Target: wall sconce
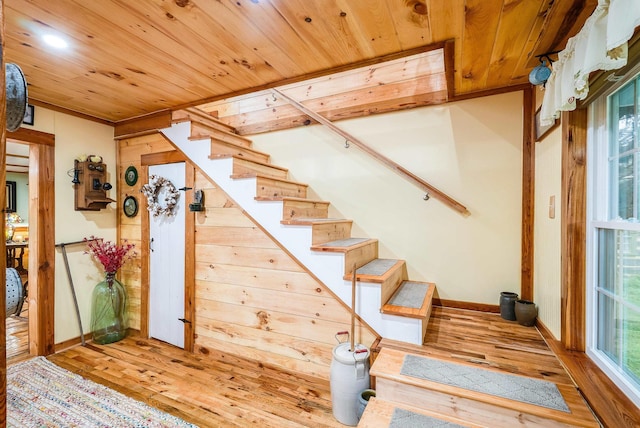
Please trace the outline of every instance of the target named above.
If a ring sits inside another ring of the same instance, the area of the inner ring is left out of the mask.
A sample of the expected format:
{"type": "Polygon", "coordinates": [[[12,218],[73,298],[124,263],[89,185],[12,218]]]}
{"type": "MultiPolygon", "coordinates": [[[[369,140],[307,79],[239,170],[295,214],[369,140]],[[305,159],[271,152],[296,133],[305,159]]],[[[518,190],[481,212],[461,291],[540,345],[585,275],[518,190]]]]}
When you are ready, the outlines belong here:
{"type": "Polygon", "coordinates": [[[554,51],[535,56],[540,60],[540,64],[531,71],[529,75],[529,80],[532,85],[536,86],[540,85],[544,85],[549,78],[552,71],[550,67],[553,62],[549,56],[550,55],[558,53],[560,51],[554,51]],[[545,64],[548,60],[549,65],[545,64]]]}

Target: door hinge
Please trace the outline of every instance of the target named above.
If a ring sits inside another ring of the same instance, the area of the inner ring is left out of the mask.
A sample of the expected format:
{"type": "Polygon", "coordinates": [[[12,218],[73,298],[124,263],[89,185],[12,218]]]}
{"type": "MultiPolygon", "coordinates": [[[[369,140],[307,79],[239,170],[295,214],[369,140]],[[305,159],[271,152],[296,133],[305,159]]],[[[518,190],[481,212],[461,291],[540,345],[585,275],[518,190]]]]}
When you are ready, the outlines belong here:
{"type": "Polygon", "coordinates": [[[178,320],[184,323],[188,323],[191,324],[191,321],[188,320],[184,318],[179,318],[178,320]]]}

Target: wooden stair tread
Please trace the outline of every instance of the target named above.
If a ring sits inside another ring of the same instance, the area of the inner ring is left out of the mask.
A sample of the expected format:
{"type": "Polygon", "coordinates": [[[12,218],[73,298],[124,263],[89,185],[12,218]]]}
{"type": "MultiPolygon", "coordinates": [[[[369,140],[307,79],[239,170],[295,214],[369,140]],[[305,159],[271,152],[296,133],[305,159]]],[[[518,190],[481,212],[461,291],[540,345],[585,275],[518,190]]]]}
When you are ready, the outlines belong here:
{"type": "Polygon", "coordinates": [[[291,197],[290,197],[283,198],[283,202],[284,201],[305,202],[315,204],[324,204],[328,205],[331,203],[328,201],[318,200],[314,200],[305,198],[291,197]]]}
{"type": "MultiPolygon", "coordinates": [[[[233,175],[232,174],[231,178],[236,179],[245,179],[254,178],[273,181],[286,183],[306,187],[308,187],[308,184],[297,182],[291,180],[269,176],[264,174],[256,173],[245,173],[247,174],[233,175]]],[[[284,198],[282,197],[272,200],[278,200],[280,201],[284,198]]]]}
{"type": "MultiPolygon", "coordinates": [[[[356,279],[360,281],[376,283],[383,283],[391,276],[392,276],[397,269],[402,269],[405,265],[405,260],[383,259],[377,258],[356,269],[356,279]]],[[[351,279],[351,272],[347,272],[344,277],[345,281],[351,279]]]]}
{"type": "Polygon", "coordinates": [[[430,313],[433,295],[435,291],[435,284],[425,282],[407,281],[403,281],[389,301],[381,307],[381,311],[384,313],[404,316],[421,319],[428,318],[430,313]],[[403,301],[409,301],[413,304],[402,304],[403,301]]]}
{"type": "Polygon", "coordinates": [[[246,159],[266,163],[270,163],[270,155],[252,148],[236,144],[232,142],[221,140],[212,136],[210,137],[211,143],[211,153],[208,158],[215,158],[222,157],[225,155],[231,155],[240,157],[246,159]]]}
{"type": "Polygon", "coordinates": [[[338,252],[343,252],[345,253],[354,249],[367,245],[374,242],[378,242],[378,239],[362,238],[347,238],[328,242],[312,246],[311,249],[315,251],[338,252]]]}
{"type": "Polygon", "coordinates": [[[266,162],[258,161],[249,159],[233,154],[227,154],[221,155],[210,156],[210,158],[219,159],[232,158],[235,160],[248,164],[252,164],[269,167],[269,168],[288,172],[287,168],[282,167],[266,162]]]}
{"type": "Polygon", "coordinates": [[[249,147],[253,145],[251,140],[238,134],[235,128],[196,108],[186,108],[188,109],[179,110],[172,112],[172,122],[177,123],[189,121],[191,123],[190,140],[199,140],[207,138],[236,145],[240,147],[249,147]]]}
{"type": "MultiPolygon", "coordinates": [[[[483,409],[502,408],[518,415],[525,414],[534,415],[541,418],[561,422],[573,426],[599,426],[578,390],[574,386],[563,384],[555,384],[571,412],[566,412],[520,401],[489,394],[417,377],[401,374],[405,356],[409,353],[389,348],[383,347],[377,357],[370,371],[370,375],[376,377],[377,395],[381,399],[408,404],[414,404],[402,400],[410,395],[414,397],[408,401],[420,401],[422,409],[438,400],[454,404],[453,411],[457,415],[462,402],[473,403],[483,409]],[[418,399],[422,391],[425,399],[418,399]],[[450,397],[460,397],[460,402],[450,397]]],[[[433,358],[447,362],[474,367],[482,370],[505,373],[504,371],[459,361],[452,361],[447,358],[428,356],[433,358]]],[[[511,373],[507,373],[513,376],[522,376],[511,373]]],[[[440,407],[438,411],[445,412],[440,407]]]]}
{"type": "Polygon", "coordinates": [[[191,132],[189,140],[196,140],[209,139],[213,142],[221,142],[236,145],[234,146],[241,147],[250,148],[253,144],[252,140],[228,130],[219,128],[202,122],[197,118],[193,118],[190,120],[191,124],[191,132]]]}
{"type": "Polygon", "coordinates": [[[172,111],[172,122],[176,123],[193,120],[217,130],[225,130],[225,131],[239,136],[234,127],[221,121],[214,116],[194,107],[193,107],[172,111]]]}
{"type": "Polygon", "coordinates": [[[268,163],[250,159],[235,155],[230,155],[220,155],[208,156],[212,159],[233,159],[232,173],[230,177],[234,179],[241,178],[252,178],[257,175],[260,176],[286,180],[288,176],[288,169],[268,163]]]}
{"type": "Polygon", "coordinates": [[[369,428],[388,428],[392,421],[395,409],[402,409],[414,413],[424,415],[436,419],[468,427],[478,426],[460,419],[440,414],[435,412],[404,404],[395,403],[377,398],[378,397],[371,397],[357,426],[369,428]]]}
{"type": "Polygon", "coordinates": [[[330,218],[295,218],[293,219],[285,220],[281,220],[280,224],[291,225],[310,225],[330,223],[353,223],[353,220],[348,219],[330,218]]]}

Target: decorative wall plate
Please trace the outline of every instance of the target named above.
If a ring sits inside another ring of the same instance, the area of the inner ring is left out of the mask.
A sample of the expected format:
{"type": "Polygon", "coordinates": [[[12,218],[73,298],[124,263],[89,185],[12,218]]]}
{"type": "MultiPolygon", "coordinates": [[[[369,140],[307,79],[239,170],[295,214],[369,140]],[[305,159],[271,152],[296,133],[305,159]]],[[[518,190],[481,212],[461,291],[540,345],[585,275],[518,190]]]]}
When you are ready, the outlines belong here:
{"type": "Polygon", "coordinates": [[[138,174],[137,169],[133,166],[129,166],[126,170],[124,175],[125,181],[129,186],[132,186],[136,183],[138,179],[138,174]]]}
{"type": "Polygon", "coordinates": [[[137,215],[138,211],[138,202],[136,198],[132,196],[127,196],[124,201],[123,205],[123,209],[124,213],[127,217],[134,217],[137,215]]]}

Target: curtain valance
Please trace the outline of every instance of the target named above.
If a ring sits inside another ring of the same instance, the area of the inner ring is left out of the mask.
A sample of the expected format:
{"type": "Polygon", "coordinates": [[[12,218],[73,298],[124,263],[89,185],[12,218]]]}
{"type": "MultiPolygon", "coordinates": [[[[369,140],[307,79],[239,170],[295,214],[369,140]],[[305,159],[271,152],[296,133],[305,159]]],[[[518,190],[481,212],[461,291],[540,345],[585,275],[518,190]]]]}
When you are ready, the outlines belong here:
{"type": "Polygon", "coordinates": [[[587,96],[589,89],[588,81],[590,73],[597,70],[611,70],[620,68],[626,65],[628,53],[627,42],[633,36],[635,29],[640,23],[640,0],[599,0],[598,5],[583,27],[577,35],[568,40],[566,48],[558,54],[558,61],[553,63],[553,70],[546,84],[540,118],[542,125],[551,125],[562,111],[575,110],[577,100],[583,99],[587,96]]]}

